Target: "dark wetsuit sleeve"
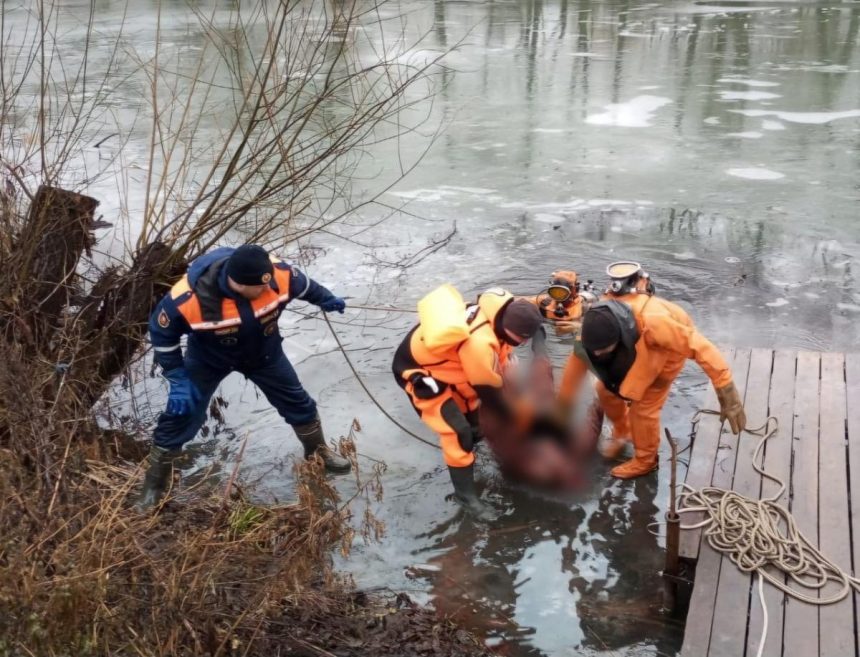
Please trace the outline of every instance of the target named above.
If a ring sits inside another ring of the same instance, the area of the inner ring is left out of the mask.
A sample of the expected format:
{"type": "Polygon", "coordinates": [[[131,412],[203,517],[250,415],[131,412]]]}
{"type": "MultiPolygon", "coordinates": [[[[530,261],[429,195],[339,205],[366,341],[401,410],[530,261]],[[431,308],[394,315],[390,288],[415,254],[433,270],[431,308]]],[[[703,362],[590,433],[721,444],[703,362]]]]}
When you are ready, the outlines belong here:
{"type": "Polygon", "coordinates": [[[500,418],[506,421],[514,419],[512,413],[503,395],[501,388],[485,385],[474,386],[483,407],[489,410],[500,418]]]}

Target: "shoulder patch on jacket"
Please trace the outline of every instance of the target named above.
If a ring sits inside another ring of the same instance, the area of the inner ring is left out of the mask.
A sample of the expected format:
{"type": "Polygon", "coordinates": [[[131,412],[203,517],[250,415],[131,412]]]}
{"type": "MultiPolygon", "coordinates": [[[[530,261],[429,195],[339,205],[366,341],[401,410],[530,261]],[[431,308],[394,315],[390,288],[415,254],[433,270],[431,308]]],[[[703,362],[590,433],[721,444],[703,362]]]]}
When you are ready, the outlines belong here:
{"type": "Polygon", "coordinates": [[[157,318],[158,325],[162,328],[167,328],[170,324],[170,318],[165,310],[161,310],[157,318]]]}

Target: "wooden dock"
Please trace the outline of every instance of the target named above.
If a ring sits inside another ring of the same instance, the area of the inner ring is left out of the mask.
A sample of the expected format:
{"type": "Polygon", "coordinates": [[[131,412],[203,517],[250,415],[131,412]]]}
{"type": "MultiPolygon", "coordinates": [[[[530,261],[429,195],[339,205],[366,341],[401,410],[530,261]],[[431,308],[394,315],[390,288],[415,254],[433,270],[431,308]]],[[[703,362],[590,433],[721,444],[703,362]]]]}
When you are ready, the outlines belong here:
{"type": "MultiPolygon", "coordinates": [[[[830,558],[847,571],[860,570],[860,354],[820,353],[737,349],[728,354],[738,389],[744,397],[749,427],[760,426],[770,414],[779,421],[779,432],[764,445],[764,469],[791,485],[777,502],[790,508],[800,529],[830,558]]],[[[762,631],[763,619],[756,577],[742,572],[702,540],[701,529],[681,532],[680,557],[695,564],[695,576],[681,657],[756,657],[762,631]]],[[[792,599],[765,583],[764,594],[770,620],[763,655],[769,657],[858,657],[858,603],[853,593],[839,603],[820,607],[792,599]]],[[[751,498],[776,494],[777,485],[759,476],[752,467],[752,454],[759,439],[746,434],[740,441],[719,423],[717,416],[704,416],[696,429],[686,482],[696,488],[710,485],[732,489],[751,498]]],[[[718,408],[712,389],[704,403],[705,408],[718,408]]],[[[701,519],[685,513],[681,521],[689,525],[701,519]]],[[[833,593],[828,587],[821,595],[833,593]]]]}

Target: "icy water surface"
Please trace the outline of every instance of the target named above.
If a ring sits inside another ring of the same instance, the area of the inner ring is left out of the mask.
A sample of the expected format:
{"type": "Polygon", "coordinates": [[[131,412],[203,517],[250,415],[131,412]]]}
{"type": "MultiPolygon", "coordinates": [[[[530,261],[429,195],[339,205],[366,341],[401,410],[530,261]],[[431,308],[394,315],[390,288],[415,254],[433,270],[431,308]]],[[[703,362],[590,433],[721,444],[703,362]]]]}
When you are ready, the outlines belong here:
{"type": "MultiPolygon", "coordinates": [[[[442,2],[413,4],[412,19],[431,30],[440,50],[464,40],[448,60],[453,71],[435,109],[449,124],[417,171],[390,195],[413,213],[362,243],[398,243],[375,253],[391,262],[458,228],[450,244],[404,273],[382,271],[368,299],[407,306],[433,285],[450,279],[468,291],[499,283],[519,291],[537,291],[554,268],[573,268],[598,279],[607,261],[632,258],[647,264],[661,292],[690,309],[702,330],[722,346],[856,350],[860,301],[853,268],[857,267],[860,121],[860,4],[823,4],[821,3],[442,2]]],[[[425,592],[436,606],[480,629],[506,655],[674,655],[679,649],[683,628],[660,613],[663,542],[648,532],[648,523],[661,519],[667,505],[668,471],[634,482],[614,482],[599,463],[593,490],[572,499],[548,499],[492,479],[486,492],[505,516],[490,530],[475,528],[441,500],[449,485],[437,455],[372,418],[361,444],[373,455],[384,454],[391,465],[383,510],[390,538],[350,559],[359,582],[425,592]]],[[[686,443],[689,421],[707,384],[700,370],[687,368],[663,414],[666,425],[686,443]]],[[[422,428],[388,377],[386,349],[354,355],[372,385],[410,428],[422,428]]],[[[383,347],[395,343],[397,333],[342,327],[353,346],[383,347]]],[[[361,395],[346,372],[342,383],[322,393],[332,407],[344,393],[361,395]]],[[[373,275],[345,244],[337,248],[360,277],[373,275]]],[[[567,347],[552,346],[560,365],[567,347]]],[[[368,327],[386,317],[367,313],[368,327]]],[[[409,323],[392,317],[390,327],[409,323]]]]}
{"type": "MultiPolygon", "coordinates": [[[[426,149],[438,124],[445,126],[418,167],[383,198],[396,212],[379,226],[382,210],[365,210],[327,235],[314,235],[302,246],[319,256],[306,266],[314,277],[359,304],[410,306],[431,287],[449,280],[469,294],[498,283],[520,292],[537,292],[555,268],[573,269],[600,281],[605,264],[616,259],[639,259],[652,274],[661,293],[690,309],[702,331],[723,346],[854,350],[860,336],[860,294],[856,286],[860,184],[860,5],[856,2],[593,2],[572,0],[422,1],[389,3],[382,8],[388,44],[427,35],[413,59],[418,65],[450,49],[437,98],[416,108],[431,117],[423,133],[377,146],[364,166],[367,187],[397,171],[401,155],[426,149]],[[439,250],[423,250],[457,228],[439,250]]],[[[505,655],[675,655],[683,629],[660,613],[662,542],[647,529],[666,509],[668,471],[631,482],[614,482],[603,464],[596,464],[595,484],[586,493],[560,500],[503,483],[485,458],[480,461],[486,496],[503,516],[493,527],[474,527],[445,496],[451,488],[439,453],[405,436],[367,400],[320,318],[284,315],[285,347],[320,406],[328,432],[335,436],[360,419],[359,452],[387,462],[384,502],[375,510],[388,526],[381,543],[359,546],[344,564],[361,586],[407,590],[477,630],[505,655]]],[[[221,390],[229,404],[227,430],[201,438],[193,449],[232,466],[242,435],[250,436],[242,468],[247,478],[261,478],[265,495],[292,496],[290,464],[298,443],[253,388],[234,376],[221,390]]],[[[411,429],[430,437],[389,375],[392,352],[414,318],[408,315],[352,310],[333,324],[360,373],[386,408],[411,429]]],[[[683,441],[707,381],[691,366],[681,378],[665,410],[664,421],[683,441]]],[[[194,39],[195,25],[178,2],[163,22],[165,33],[179,43],[194,39]]],[[[159,409],[165,391],[157,381],[141,379],[134,403],[149,418],[159,409]]],[[[152,41],[152,5],[135,2],[133,42],[144,51],[152,41]]],[[[116,98],[119,112],[137,112],[140,88],[121,87],[116,98]]],[[[131,134],[126,153],[132,164],[147,146],[131,134]]],[[[107,27],[120,3],[105,2],[98,20],[107,27]]],[[[570,346],[554,342],[553,355],[560,366],[570,346]]],[[[352,45],[370,58],[372,45],[356,37],[352,45]]],[[[130,194],[145,174],[132,172],[130,194]]],[[[347,478],[339,484],[346,496],[353,486],[347,478]]]]}

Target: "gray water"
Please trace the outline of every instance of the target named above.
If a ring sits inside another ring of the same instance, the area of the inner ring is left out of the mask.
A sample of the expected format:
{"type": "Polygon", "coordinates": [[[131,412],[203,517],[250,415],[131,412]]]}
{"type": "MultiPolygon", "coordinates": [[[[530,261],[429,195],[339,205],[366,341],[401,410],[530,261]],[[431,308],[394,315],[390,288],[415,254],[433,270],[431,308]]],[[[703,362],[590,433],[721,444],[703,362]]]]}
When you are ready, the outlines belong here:
{"type": "MultiPolygon", "coordinates": [[[[448,125],[418,169],[392,193],[416,216],[397,218],[364,244],[397,241],[399,246],[376,250],[377,257],[393,260],[447,234],[456,221],[457,233],[449,245],[408,270],[373,270],[364,256],[349,257],[349,244],[333,246],[355,267],[357,288],[377,274],[366,300],[408,306],[433,285],[449,280],[472,292],[497,283],[519,291],[538,291],[552,269],[569,267],[598,280],[612,259],[634,259],[646,264],[663,294],[690,309],[701,330],[722,346],[856,350],[860,300],[853,273],[858,254],[857,200],[860,195],[860,64],[858,4],[557,2],[443,2],[412,4],[411,19],[430,30],[439,51],[464,40],[447,61],[453,70],[434,110],[448,125]]],[[[358,412],[365,427],[361,449],[390,463],[382,515],[389,527],[385,542],[364,547],[349,561],[360,584],[416,589],[441,609],[477,628],[507,655],[672,655],[679,649],[683,628],[660,612],[663,542],[649,532],[648,524],[661,519],[666,507],[668,471],[633,482],[617,482],[597,463],[593,490],[557,501],[503,483],[484,458],[490,499],[506,515],[493,529],[475,529],[442,499],[449,487],[439,456],[393,430],[373,409],[358,412]]],[[[387,329],[339,327],[352,345],[384,349],[353,356],[369,384],[400,420],[421,431],[421,427],[386,373],[390,351],[410,322],[391,316],[387,329]]],[[[663,419],[676,436],[686,436],[707,381],[692,365],[677,384],[663,419]]],[[[335,386],[323,382],[333,370],[319,370],[322,406],[339,409],[343,398],[365,401],[348,374],[335,386]]],[[[369,326],[385,318],[369,312],[361,318],[369,326]]],[[[556,344],[556,362],[562,364],[567,346],[556,344]]]]}
{"type": "MultiPolygon", "coordinates": [[[[382,199],[396,210],[367,208],[332,230],[287,247],[284,254],[316,253],[305,265],[311,275],[355,303],[410,307],[438,283],[451,282],[470,294],[498,284],[522,293],[539,291],[553,269],[577,269],[584,277],[602,280],[605,265],[616,259],[638,259],[651,273],[661,293],[690,309],[701,331],[723,346],[855,351],[859,335],[860,299],[853,272],[860,254],[856,213],[860,196],[860,2],[593,2],[569,0],[421,1],[384,5],[387,41],[423,39],[413,61],[421,63],[449,50],[436,97],[413,110],[429,116],[423,133],[373,148],[356,191],[397,175],[399,164],[430,148],[417,167],[382,199]],[[457,228],[448,242],[422,259],[416,255],[457,228]]],[[[318,403],[330,436],[344,434],[353,418],[360,420],[359,452],[387,463],[384,501],[373,508],[388,528],[382,542],[358,545],[342,565],[361,586],[404,590],[462,621],[506,655],[674,655],[679,649],[683,628],[660,612],[663,541],[648,529],[666,510],[668,470],[629,483],[612,480],[604,463],[595,463],[594,484],[587,492],[559,499],[502,482],[486,456],[479,458],[485,496],[503,517],[491,527],[474,526],[448,498],[450,484],[439,453],[409,438],[389,423],[359,387],[323,321],[287,312],[282,321],[287,352],[318,403]]],[[[297,454],[297,441],[253,388],[234,376],[221,389],[229,404],[226,428],[197,440],[192,451],[232,469],[242,436],[250,435],[241,474],[259,481],[260,497],[292,497],[290,462],[297,454]]],[[[391,354],[415,317],[405,314],[350,310],[334,326],[362,377],[388,411],[413,430],[431,439],[390,376],[391,354]]],[[[664,422],[685,445],[691,417],[708,383],[699,369],[690,365],[681,377],[664,412],[664,422]]],[[[119,388],[111,400],[118,415],[133,408],[146,421],[160,410],[165,388],[140,372],[131,399],[119,388]]],[[[133,42],[144,50],[152,42],[152,5],[135,3],[133,42]]],[[[163,28],[179,42],[194,37],[194,22],[177,2],[163,28]]],[[[117,94],[117,112],[137,110],[134,90],[117,94]]],[[[98,21],[107,29],[119,6],[105,1],[98,21]]],[[[147,149],[132,133],[126,148],[132,161],[147,149]]],[[[139,200],[140,171],[130,173],[129,197],[139,200]]],[[[553,358],[561,367],[570,345],[552,343],[553,358]]],[[[346,477],[337,486],[348,496],[355,485],[346,477]]],[[[355,48],[381,47],[355,39],[355,48]]],[[[93,195],[111,197],[107,186],[93,195]]]]}

